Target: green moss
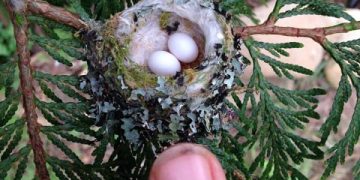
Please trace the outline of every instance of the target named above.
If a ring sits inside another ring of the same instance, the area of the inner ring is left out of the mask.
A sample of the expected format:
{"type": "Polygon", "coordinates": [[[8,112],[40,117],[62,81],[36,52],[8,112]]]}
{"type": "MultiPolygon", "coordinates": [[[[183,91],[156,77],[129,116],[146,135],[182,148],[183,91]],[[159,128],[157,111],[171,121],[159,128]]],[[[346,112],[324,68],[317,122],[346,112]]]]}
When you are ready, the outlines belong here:
{"type": "Polygon", "coordinates": [[[157,80],[156,76],[148,72],[148,70],[144,67],[131,62],[126,66],[124,61],[128,55],[129,51],[128,46],[130,39],[131,38],[127,39],[125,45],[121,46],[119,46],[116,40],[116,39],[111,40],[111,52],[115,60],[115,63],[117,67],[116,75],[123,75],[126,83],[131,87],[141,88],[148,87],[152,87],[156,84],[157,80]]]}
{"type": "Polygon", "coordinates": [[[108,25],[104,31],[104,37],[107,37],[104,40],[104,44],[103,48],[99,49],[99,51],[110,51],[115,61],[116,68],[111,69],[109,73],[110,76],[116,77],[120,75],[124,76],[125,83],[132,88],[136,88],[153,87],[157,84],[157,77],[146,69],[146,67],[141,66],[127,60],[126,59],[129,54],[129,45],[131,41],[131,36],[128,36],[121,45],[115,36],[113,32],[116,26],[109,21],[108,25]]]}
{"type": "Polygon", "coordinates": [[[169,12],[163,12],[160,16],[159,20],[159,24],[162,29],[164,29],[169,25],[170,21],[171,13],[169,12]]]}

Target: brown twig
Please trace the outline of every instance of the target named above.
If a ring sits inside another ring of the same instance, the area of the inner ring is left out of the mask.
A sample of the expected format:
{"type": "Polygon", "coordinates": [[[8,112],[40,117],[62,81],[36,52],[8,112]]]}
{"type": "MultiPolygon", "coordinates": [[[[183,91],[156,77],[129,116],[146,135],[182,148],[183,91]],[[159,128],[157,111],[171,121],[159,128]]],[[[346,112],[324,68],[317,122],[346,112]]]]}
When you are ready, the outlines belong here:
{"type": "Polygon", "coordinates": [[[263,24],[255,26],[240,27],[234,28],[234,33],[238,36],[242,37],[244,39],[252,35],[261,34],[271,35],[269,34],[278,35],[288,36],[303,37],[307,37],[312,39],[322,45],[324,45],[325,39],[326,41],[326,36],[339,33],[345,33],[351,31],[360,29],[360,21],[350,22],[328,27],[308,29],[292,27],[280,27],[275,25],[276,21],[277,23],[279,13],[282,7],[281,1],[277,1],[271,13],[268,18],[263,24]]]}
{"type": "Polygon", "coordinates": [[[358,22],[353,22],[340,24],[335,26],[320,28],[307,29],[290,27],[282,27],[271,25],[272,24],[269,25],[266,23],[256,26],[239,27],[235,28],[234,29],[235,34],[243,38],[245,38],[251,35],[261,34],[265,34],[270,35],[270,34],[277,35],[289,36],[302,37],[307,37],[312,39],[321,44],[323,44],[323,43],[326,38],[326,36],[339,33],[344,33],[355,30],[360,29],[360,21],[356,21],[358,22]]]}
{"type": "Polygon", "coordinates": [[[20,74],[20,84],[21,88],[23,105],[25,112],[25,117],[27,124],[27,128],[30,140],[30,142],[34,155],[34,160],[36,168],[36,174],[39,179],[44,180],[49,180],[49,175],[46,167],[46,163],[45,159],[46,155],[44,150],[42,141],[40,137],[40,127],[37,121],[37,115],[35,111],[36,108],[34,102],[33,86],[32,84],[33,80],[32,73],[30,67],[30,54],[27,48],[28,38],[27,36],[28,22],[24,14],[25,10],[22,12],[15,12],[14,8],[9,1],[5,1],[6,6],[11,18],[14,28],[14,32],[17,45],[17,54],[19,58],[19,63],[18,63],[20,74]]]}
{"type": "Polygon", "coordinates": [[[29,11],[35,14],[38,14],[47,18],[53,20],[62,24],[68,25],[77,29],[87,28],[87,24],[83,21],[76,15],[64,9],[59,7],[53,6],[46,2],[38,0],[32,0],[28,2],[28,11],[29,11]]]}
{"type": "Polygon", "coordinates": [[[328,35],[340,33],[345,33],[351,31],[360,29],[360,21],[355,21],[357,22],[345,23],[341,24],[330,27],[325,28],[325,33],[326,37],[328,35]]]}

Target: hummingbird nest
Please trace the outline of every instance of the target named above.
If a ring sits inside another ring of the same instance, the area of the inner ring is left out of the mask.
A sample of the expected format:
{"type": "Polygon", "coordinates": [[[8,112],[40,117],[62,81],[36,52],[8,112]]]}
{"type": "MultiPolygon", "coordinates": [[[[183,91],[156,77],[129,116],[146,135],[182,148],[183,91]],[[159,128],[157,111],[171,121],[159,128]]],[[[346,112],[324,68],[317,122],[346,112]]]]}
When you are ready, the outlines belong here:
{"type": "Polygon", "coordinates": [[[130,8],[115,15],[103,25],[95,24],[92,31],[86,33],[84,37],[88,43],[87,55],[89,60],[89,72],[80,85],[88,89],[94,100],[91,111],[91,116],[95,117],[99,125],[106,124],[107,130],[117,133],[133,144],[141,143],[147,140],[153,141],[154,139],[171,142],[178,141],[192,141],[197,137],[205,137],[221,129],[224,125],[222,120],[227,111],[224,100],[228,93],[234,86],[236,78],[242,73],[247,64],[245,59],[239,54],[240,38],[233,36],[231,27],[224,16],[216,12],[213,3],[208,0],[143,0],[130,8]],[[152,52],[159,50],[166,50],[167,37],[173,32],[183,32],[189,34],[195,41],[199,49],[199,57],[191,64],[182,64],[182,71],[171,77],[160,77],[149,71],[145,61],[152,52]]]}

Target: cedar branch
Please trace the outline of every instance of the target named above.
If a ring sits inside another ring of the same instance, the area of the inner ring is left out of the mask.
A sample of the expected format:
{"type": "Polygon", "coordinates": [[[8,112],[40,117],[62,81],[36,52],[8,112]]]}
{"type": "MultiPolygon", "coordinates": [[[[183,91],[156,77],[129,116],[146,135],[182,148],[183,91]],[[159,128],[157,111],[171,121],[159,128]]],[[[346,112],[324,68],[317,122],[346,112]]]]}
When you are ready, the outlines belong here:
{"type": "Polygon", "coordinates": [[[34,155],[34,160],[36,168],[36,175],[39,179],[44,180],[49,180],[49,175],[46,166],[46,162],[45,160],[46,156],[45,152],[43,148],[43,144],[40,135],[40,126],[37,121],[37,115],[35,110],[36,108],[34,103],[33,84],[32,85],[33,79],[32,74],[30,66],[30,53],[27,48],[28,42],[27,29],[28,31],[28,22],[25,16],[25,9],[24,12],[16,12],[10,3],[10,2],[5,0],[6,7],[9,12],[10,16],[12,22],[14,27],[14,31],[17,47],[17,54],[19,58],[19,63],[18,63],[20,75],[20,84],[21,88],[23,105],[25,112],[25,117],[27,124],[27,128],[30,140],[30,142],[34,155]]]}
{"type": "Polygon", "coordinates": [[[255,26],[239,27],[234,28],[234,33],[244,39],[251,35],[262,34],[270,35],[270,34],[287,36],[304,37],[308,37],[321,44],[323,44],[325,39],[326,39],[326,36],[339,33],[344,33],[355,30],[360,29],[360,21],[356,21],[354,22],[344,23],[339,25],[321,28],[315,28],[309,29],[290,27],[283,27],[275,26],[272,24],[265,23],[260,25],[255,26]]]}

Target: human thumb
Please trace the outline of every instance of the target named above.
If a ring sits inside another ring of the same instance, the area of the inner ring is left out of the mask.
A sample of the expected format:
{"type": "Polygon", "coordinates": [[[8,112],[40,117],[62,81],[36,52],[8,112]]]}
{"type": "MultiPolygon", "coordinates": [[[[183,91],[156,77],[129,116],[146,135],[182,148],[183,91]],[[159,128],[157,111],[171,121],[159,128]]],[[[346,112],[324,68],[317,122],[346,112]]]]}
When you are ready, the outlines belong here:
{"type": "Polygon", "coordinates": [[[151,170],[149,180],[225,180],[225,174],[219,162],[214,155],[205,148],[200,145],[193,144],[187,143],[179,144],[172,147],[161,153],[154,163],[151,170]]]}

